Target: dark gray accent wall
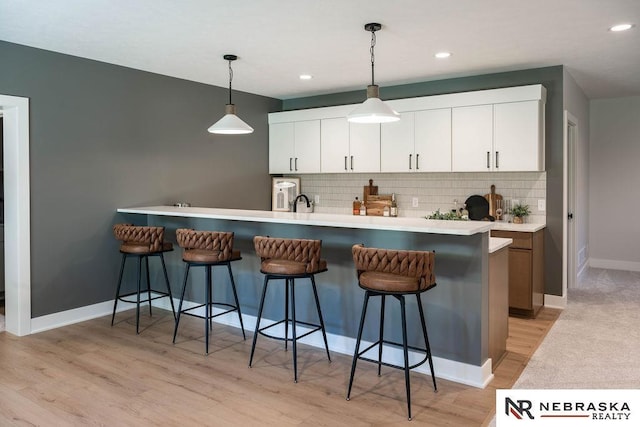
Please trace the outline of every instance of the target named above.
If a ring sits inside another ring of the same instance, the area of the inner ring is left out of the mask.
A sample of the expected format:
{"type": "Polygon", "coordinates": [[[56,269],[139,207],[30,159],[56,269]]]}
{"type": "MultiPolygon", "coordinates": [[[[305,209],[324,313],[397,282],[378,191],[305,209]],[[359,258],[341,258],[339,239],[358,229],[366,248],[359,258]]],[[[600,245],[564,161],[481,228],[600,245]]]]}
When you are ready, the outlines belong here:
{"type": "MultiPolygon", "coordinates": [[[[380,88],[381,99],[396,99],[517,86],[533,84],[542,84],[547,90],[546,117],[546,137],[545,158],[547,178],[547,226],[545,234],[545,293],[556,295],[562,295],[562,248],[563,160],[563,66],[549,67],[500,73],[385,87],[380,88]]],[[[338,105],[363,102],[366,96],[365,89],[366,82],[363,82],[363,90],[284,100],[283,105],[284,110],[290,110],[338,105]]]]}
{"type": "Polygon", "coordinates": [[[267,113],[281,110],[282,104],[280,100],[234,91],[234,99],[240,116],[256,130],[253,134],[241,136],[212,135],[205,130],[223,115],[228,94],[226,89],[0,41],[0,94],[30,98],[30,141],[32,318],[113,299],[120,258],[117,244],[112,235],[111,225],[123,218],[115,213],[118,207],[166,204],[183,201],[199,206],[270,210],[270,177],[268,173],[268,130],[267,113]]]}

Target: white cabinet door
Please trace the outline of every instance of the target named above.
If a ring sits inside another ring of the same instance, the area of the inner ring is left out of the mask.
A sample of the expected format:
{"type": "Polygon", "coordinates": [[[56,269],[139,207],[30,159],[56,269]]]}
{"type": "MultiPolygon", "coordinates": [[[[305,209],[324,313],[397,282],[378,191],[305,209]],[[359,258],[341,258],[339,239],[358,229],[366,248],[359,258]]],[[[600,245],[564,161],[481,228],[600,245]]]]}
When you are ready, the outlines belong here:
{"type": "Polygon", "coordinates": [[[294,147],[295,140],[294,137],[294,123],[278,123],[269,125],[269,174],[289,173],[293,173],[294,147]]]}
{"type": "Polygon", "coordinates": [[[381,172],[409,172],[415,170],[414,129],[414,112],[400,113],[401,118],[398,122],[384,123],[380,125],[381,138],[380,153],[381,158],[380,163],[381,172]]]}
{"type": "Polygon", "coordinates": [[[452,171],[459,172],[491,171],[493,167],[492,157],[493,145],[493,105],[481,105],[477,106],[459,107],[452,108],[452,171]]]}
{"type": "Polygon", "coordinates": [[[321,172],[332,173],[348,171],[349,147],[349,123],[346,118],[339,118],[321,119],[321,172]]]}
{"type": "Polygon", "coordinates": [[[349,130],[349,147],[350,151],[349,156],[349,172],[380,172],[380,124],[362,124],[350,123],[349,130]]]}
{"type": "Polygon", "coordinates": [[[494,170],[499,171],[544,171],[543,145],[541,111],[542,107],[540,101],[525,101],[494,105],[494,170]]]}
{"type": "Polygon", "coordinates": [[[293,171],[297,173],[320,173],[320,120],[311,120],[309,121],[295,122],[294,127],[294,149],[293,171]]]}
{"type": "Polygon", "coordinates": [[[415,113],[415,145],[414,170],[418,172],[451,172],[452,168],[451,155],[452,157],[452,139],[451,108],[420,111],[415,113]]]}

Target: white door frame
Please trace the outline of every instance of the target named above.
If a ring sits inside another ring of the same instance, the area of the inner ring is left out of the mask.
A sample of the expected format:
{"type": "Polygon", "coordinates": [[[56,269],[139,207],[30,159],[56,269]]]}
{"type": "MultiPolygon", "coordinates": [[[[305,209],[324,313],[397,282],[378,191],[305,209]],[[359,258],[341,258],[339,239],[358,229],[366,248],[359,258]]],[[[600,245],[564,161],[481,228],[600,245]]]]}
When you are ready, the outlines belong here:
{"type": "Polygon", "coordinates": [[[4,185],[5,251],[5,313],[6,331],[19,336],[31,334],[31,310],[30,227],[29,118],[29,98],[0,95],[0,108],[3,114],[4,185]]]}
{"type": "Polygon", "coordinates": [[[578,121],[570,112],[564,109],[563,120],[563,259],[563,282],[562,298],[566,307],[567,295],[567,289],[575,284],[577,267],[576,258],[576,219],[569,221],[568,217],[571,209],[575,209],[576,203],[576,160],[578,121]],[[572,147],[570,147],[569,130],[570,125],[574,127],[576,132],[572,147]]]}

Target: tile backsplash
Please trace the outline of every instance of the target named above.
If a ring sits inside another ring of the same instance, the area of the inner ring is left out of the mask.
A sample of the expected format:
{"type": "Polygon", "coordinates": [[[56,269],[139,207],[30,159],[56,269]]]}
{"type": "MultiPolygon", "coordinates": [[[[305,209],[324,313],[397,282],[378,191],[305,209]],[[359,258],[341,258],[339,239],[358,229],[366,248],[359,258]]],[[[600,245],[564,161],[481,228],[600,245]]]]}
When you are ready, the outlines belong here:
{"type": "Polygon", "coordinates": [[[505,200],[516,200],[529,205],[532,213],[526,221],[532,223],[546,223],[546,212],[538,210],[538,200],[546,200],[546,172],[502,172],[490,173],[385,173],[313,174],[296,175],[301,179],[301,192],[313,199],[319,195],[319,202],[315,207],[315,212],[343,214],[351,214],[352,202],[356,196],[361,199],[363,195],[363,188],[372,178],[381,195],[395,193],[399,209],[399,216],[412,217],[419,217],[427,215],[438,209],[443,212],[454,208],[454,199],[461,206],[469,196],[476,194],[483,195],[488,194],[493,183],[496,187],[496,193],[501,194],[505,200]],[[414,197],[418,197],[418,207],[412,207],[412,202],[414,197]]]}

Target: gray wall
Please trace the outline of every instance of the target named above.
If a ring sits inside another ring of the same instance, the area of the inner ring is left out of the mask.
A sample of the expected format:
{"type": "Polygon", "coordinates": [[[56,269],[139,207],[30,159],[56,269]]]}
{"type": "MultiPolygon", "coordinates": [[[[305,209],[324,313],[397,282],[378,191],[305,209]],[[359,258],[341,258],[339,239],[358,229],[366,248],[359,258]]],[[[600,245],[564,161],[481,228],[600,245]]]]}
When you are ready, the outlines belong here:
{"type": "MultiPolygon", "coordinates": [[[[381,99],[395,99],[516,86],[532,84],[543,84],[547,90],[546,117],[546,145],[545,156],[547,179],[547,228],[545,234],[545,242],[546,294],[562,295],[562,250],[563,154],[563,65],[543,68],[427,82],[380,88],[381,99]]],[[[287,100],[283,101],[283,110],[292,110],[362,102],[366,96],[363,83],[363,90],[287,100]]]]}
{"type": "Polygon", "coordinates": [[[640,169],[637,164],[640,159],[640,96],[622,98],[593,100],[590,104],[591,121],[590,158],[590,173],[589,180],[590,202],[589,209],[591,213],[590,230],[590,262],[592,266],[640,271],[640,224],[634,217],[640,210],[640,201],[638,187],[640,180],[640,169]]]}
{"type": "Polygon", "coordinates": [[[268,132],[267,113],[281,110],[281,100],[234,92],[234,100],[243,119],[255,128],[254,134],[243,136],[211,135],[205,130],[223,114],[227,96],[226,89],[22,46],[0,41],[0,94],[30,98],[30,145],[32,288],[32,318],[112,299],[120,260],[116,243],[112,236],[111,225],[122,218],[114,212],[118,207],[173,203],[186,200],[194,205],[258,209],[270,209],[270,178],[268,174],[268,132]]]}

